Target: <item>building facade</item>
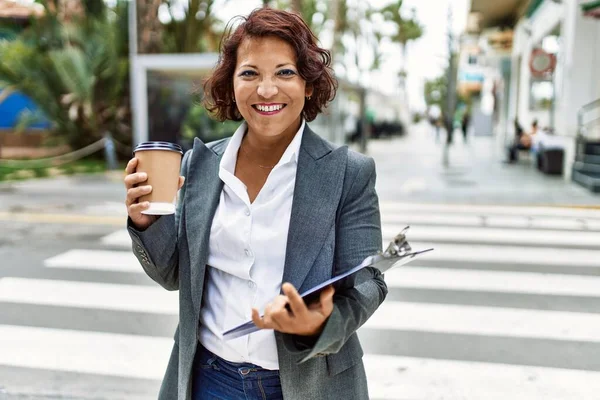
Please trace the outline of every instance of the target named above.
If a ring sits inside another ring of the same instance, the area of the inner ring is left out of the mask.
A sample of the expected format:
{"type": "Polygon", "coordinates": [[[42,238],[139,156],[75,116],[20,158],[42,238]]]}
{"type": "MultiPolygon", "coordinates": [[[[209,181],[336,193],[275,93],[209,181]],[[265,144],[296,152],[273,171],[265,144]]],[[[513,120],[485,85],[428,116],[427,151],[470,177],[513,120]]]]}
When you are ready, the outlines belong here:
{"type": "Polygon", "coordinates": [[[468,27],[466,31],[477,32],[487,46],[483,51],[487,59],[492,60],[498,74],[497,111],[497,122],[495,126],[499,146],[505,146],[514,137],[513,122],[516,117],[527,130],[532,122],[537,120],[541,129],[552,131],[564,148],[564,159],[563,176],[571,180],[572,168],[576,158],[577,137],[582,129],[580,119],[584,113],[587,138],[591,140],[600,139],[600,123],[593,123],[600,115],[600,106],[594,107],[600,97],[600,81],[597,76],[600,66],[600,1],[560,0],[512,0],[504,2],[495,2],[491,0],[473,0],[471,6],[471,20],[476,19],[475,27],[468,27]],[[510,51],[494,49],[492,37],[498,36],[498,32],[510,33],[511,40],[510,51]]]}

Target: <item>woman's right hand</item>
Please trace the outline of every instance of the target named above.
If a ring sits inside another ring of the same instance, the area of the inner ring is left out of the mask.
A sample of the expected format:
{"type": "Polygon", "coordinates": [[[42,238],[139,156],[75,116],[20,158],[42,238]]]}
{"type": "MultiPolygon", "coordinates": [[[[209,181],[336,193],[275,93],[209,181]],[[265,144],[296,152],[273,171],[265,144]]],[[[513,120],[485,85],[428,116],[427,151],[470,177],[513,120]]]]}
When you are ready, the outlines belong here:
{"type": "Polygon", "coordinates": [[[147,181],[147,174],[143,172],[136,172],[138,162],[137,158],[133,158],[128,163],[126,167],[126,176],[124,179],[125,186],[127,190],[126,199],[125,203],[127,208],[127,212],[136,229],[142,231],[146,229],[159,218],[157,217],[159,216],[142,214],[142,212],[150,206],[149,202],[139,202],[140,197],[151,193],[152,189],[151,185],[141,185],[147,181]]]}
{"type": "MultiPolygon", "coordinates": [[[[139,185],[147,181],[147,174],[143,172],[136,172],[138,162],[138,158],[133,158],[128,163],[126,167],[126,175],[124,181],[127,191],[125,204],[126,204],[128,216],[130,217],[136,229],[142,231],[146,229],[157,220],[160,216],[142,214],[143,211],[149,208],[150,203],[146,201],[140,203],[139,198],[152,192],[152,187],[149,185],[139,185]]],[[[185,178],[180,175],[178,185],[178,189],[182,188],[185,178]]]]}

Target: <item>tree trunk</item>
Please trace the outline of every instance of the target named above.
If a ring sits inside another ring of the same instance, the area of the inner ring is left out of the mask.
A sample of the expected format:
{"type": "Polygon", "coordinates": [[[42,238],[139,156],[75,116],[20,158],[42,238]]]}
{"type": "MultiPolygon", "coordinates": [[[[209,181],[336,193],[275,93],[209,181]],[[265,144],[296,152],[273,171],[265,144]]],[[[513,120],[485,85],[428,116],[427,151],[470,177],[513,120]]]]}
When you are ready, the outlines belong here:
{"type": "Polygon", "coordinates": [[[163,0],[136,0],[137,7],[138,53],[142,54],[155,53],[159,53],[161,50],[163,27],[158,18],[158,10],[163,0]]]}
{"type": "Polygon", "coordinates": [[[333,37],[332,45],[330,51],[331,51],[332,63],[335,56],[336,50],[340,47],[343,25],[342,19],[343,17],[340,12],[340,0],[331,0],[330,5],[331,6],[330,13],[331,18],[334,22],[334,26],[333,37]]]}
{"type": "Polygon", "coordinates": [[[196,15],[200,10],[201,3],[200,0],[188,0],[188,8],[185,19],[185,23],[181,25],[182,29],[178,32],[181,34],[180,39],[183,44],[182,53],[194,53],[199,51],[198,44],[200,34],[203,30],[203,21],[197,20],[196,15]]]}
{"type": "Polygon", "coordinates": [[[298,14],[302,15],[303,3],[303,1],[301,0],[292,0],[292,7],[293,11],[297,12],[298,14]]]}
{"type": "Polygon", "coordinates": [[[407,82],[407,42],[403,42],[401,45],[402,60],[401,69],[401,75],[400,84],[403,94],[405,106],[409,109],[409,101],[406,82],[407,82]]]}

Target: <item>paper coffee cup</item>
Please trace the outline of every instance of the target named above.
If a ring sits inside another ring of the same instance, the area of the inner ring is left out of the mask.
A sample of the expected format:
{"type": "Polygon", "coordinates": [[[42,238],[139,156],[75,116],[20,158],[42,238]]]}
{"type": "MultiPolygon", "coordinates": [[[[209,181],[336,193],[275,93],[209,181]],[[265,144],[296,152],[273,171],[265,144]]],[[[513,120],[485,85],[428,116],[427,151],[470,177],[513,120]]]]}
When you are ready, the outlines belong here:
{"type": "Polygon", "coordinates": [[[146,172],[148,179],[141,185],[148,185],[152,186],[152,192],[139,198],[139,202],[149,201],[150,207],[142,212],[143,214],[156,215],[166,215],[175,213],[175,200],[177,195],[180,172],[181,162],[183,154],[182,148],[177,144],[166,142],[153,141],[140,143],[134,150],[134,155],[138,160],[136,172],[146,172]]]}

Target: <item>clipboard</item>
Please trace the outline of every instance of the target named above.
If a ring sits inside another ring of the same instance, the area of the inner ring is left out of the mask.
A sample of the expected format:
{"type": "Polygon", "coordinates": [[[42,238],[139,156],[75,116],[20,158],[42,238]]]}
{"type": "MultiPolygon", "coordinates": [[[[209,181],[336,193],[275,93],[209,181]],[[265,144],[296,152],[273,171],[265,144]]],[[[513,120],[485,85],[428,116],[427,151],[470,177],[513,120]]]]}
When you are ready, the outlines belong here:
{"type": "MultiPolygon", "coordinates": [[[[367,267],[372,267],[377,269],[382,273],[406,264],[433,250],[433,248],[430,248],[418,251],[413,251],[406,238],[406,233],[410,227],[407,226],[391,241],[388,247],[384,252],[373,255],[366,258],[358,265],[322,283],[311,288],[300,294],[307,305],[319,299],[320,292],[330,285],[334,285],[336,289],[355,286],[370,278],[362,278],[357,272],[367,267]]],[[[224,340],[232,340],[249,334],[259,330],[251,320],[247,322],[228,330],[223,333],[224,340]]]]}

